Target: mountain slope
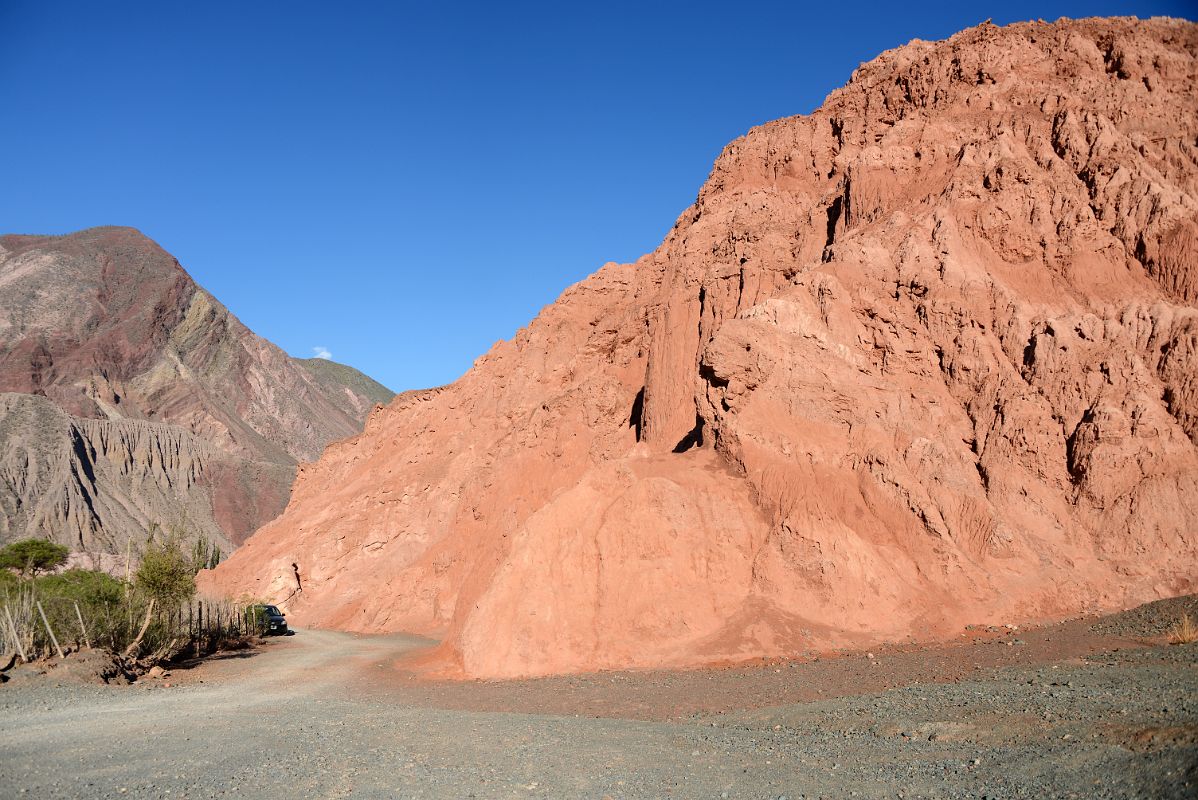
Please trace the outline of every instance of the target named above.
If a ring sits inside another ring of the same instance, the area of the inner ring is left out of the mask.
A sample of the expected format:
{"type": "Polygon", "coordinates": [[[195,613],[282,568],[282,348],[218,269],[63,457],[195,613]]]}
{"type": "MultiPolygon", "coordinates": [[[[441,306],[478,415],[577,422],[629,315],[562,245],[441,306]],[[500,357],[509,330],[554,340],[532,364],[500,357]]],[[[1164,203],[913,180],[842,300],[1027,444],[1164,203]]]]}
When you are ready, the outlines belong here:
{"type": "Polygon", "coordinates": [[[253,334],[186,274],[172,257],[137,231],[126,228],[96,228],[61,237],[0,236],[0,391],[11,393],[0,406],[0,506],[5,512],[0,531],[5,538],[37,533],[48,534],[79,549],[123,551],[129,535],[141,540],[151,526],[208,536],[228,550],[284,508],[296,463],[317,458],[328,441],[356,434],[374,401],[351,386],[318,379],[275,346],[253,334]]]}
{"type": "Polygon", "coordinates": [[[947,636],[968,623],[1021,622],[1126,605],[1193,588],[1198,569],[1198,310],[1198,26],[1183,21],[1115,19],[977,27],[938,43],[916,41],[865,64],[814,113],[762,125],[726,147],[699,195],[656,251],[631,265],[610,264],[566,292],[511,341],[498,344],[452,386],[402,395],[369,418],[363,435],[332,445],[318,463],[301,468],[288,509],[203,581],[209,590],[272,596],[304,623],[364,631],[406,630],[443,636],[444,662],[462,675],[511,676],[600,668],[695,664],[875,641],[947,636]]]}
{"type": "Polygon", "coordinates": [[[396,393],[350,366],[322,358],[294,359],[294,361],[308,371],[324,386],[327,393],[344,393],[348,403],[359,409],[359,415],[364,418],[374,404],[386,404],[394,398],[396,393]],[[364,399],[366,404],[361,404],[364,399]]]}

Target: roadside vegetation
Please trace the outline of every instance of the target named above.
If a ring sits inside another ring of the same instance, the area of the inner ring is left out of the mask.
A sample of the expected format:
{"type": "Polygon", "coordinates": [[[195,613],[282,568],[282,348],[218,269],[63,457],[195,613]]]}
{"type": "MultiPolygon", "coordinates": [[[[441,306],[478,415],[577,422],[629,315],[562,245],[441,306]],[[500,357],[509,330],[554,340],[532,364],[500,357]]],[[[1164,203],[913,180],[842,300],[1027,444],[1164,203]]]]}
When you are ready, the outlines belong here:
{"type": "Polygon", "coordinates": [[[1198,641],[1198,627],[1188,613],[1183,613],[1180,617],[1171,627],[1168,634],[1170,643],[1175,644],[1189,644],[1198,641]]]}
{"type": "Polygon", "coordinates": [[[220,550],[202,540],[186,551],[175,536],[153,536],[142,552],[136,570],[128,569],[125,580],[98,570],[75,568],[54,572],[67,562],[68,548],[43,539],[27,538],[0,549],[0,670],[17,662],[67,656],[84,648],[105,650],[133,674],[156,665],[241,645],[259,631],[261,622],[249,603],[213,602],[196,598],[194,577],[199,570],[218,563],[220,550]]]}

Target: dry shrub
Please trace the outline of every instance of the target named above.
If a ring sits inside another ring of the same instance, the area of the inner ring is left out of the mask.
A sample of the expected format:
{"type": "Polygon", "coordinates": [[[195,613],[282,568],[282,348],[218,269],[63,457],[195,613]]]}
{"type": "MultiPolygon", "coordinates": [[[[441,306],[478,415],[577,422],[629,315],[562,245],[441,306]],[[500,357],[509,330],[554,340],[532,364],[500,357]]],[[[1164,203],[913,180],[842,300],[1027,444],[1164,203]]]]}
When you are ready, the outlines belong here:
{"type": "Polygon", "coordinates": [[[1188,613],[1184,613],[1180,618],[1169,630],[1168,634],[1170,643],[1175,644],[1187,644],[1198,641],[1198,624],[1196,626],[1188,613]]]}

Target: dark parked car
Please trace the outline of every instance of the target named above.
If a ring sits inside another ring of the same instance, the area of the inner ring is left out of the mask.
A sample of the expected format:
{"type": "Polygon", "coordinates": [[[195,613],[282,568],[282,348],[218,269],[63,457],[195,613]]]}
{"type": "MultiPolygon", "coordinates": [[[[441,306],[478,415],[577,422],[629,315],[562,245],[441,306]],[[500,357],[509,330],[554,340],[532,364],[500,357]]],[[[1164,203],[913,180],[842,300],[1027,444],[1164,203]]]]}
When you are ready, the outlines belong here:
{"type": "Polygon", "coordinates": [[[258,605],[251,608],[254,618],[260,627],[261,632],[265,635],[287,635],[289,631],[284,615],[275,605],[258,605]]]}

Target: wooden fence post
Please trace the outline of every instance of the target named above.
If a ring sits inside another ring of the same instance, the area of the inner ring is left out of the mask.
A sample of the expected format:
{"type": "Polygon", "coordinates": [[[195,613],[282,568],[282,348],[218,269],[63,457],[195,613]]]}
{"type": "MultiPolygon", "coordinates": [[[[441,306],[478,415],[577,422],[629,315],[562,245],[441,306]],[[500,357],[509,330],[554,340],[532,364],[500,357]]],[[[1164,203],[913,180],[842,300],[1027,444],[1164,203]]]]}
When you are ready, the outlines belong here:
{"type": "Polygon", "coordinates": [[[91,645],[81,613],[80,609],[77,602],[74,602],[74,606],[76,611],[84,642],[88,649],[91,649],[91,645]]]}
{"type": "MultiPolygon", "coordinates": [[[[4,639],[4,648],[7,649],[10,645],[10,638],[11,642],[14,646],[20,643],[10,635],[10,629],[6,621],[0,620],[0,625],[3,629],[4,639]]],[[[4,609],[7,615],[7,605],[4,609]]]]}
{"type": "Polygon", "coordinates": [[[122,656],[124,658],[128,658],[135,653],[148,629],[152,619],[152,615],[155,604],[155,598],[151,598],[148,605],[145,619],[137,636],[131,644],[127,647],[122,656]]]}
{"type": "Polygon", "coordinates": [[[45,614],[40,601],[34,601],[37,607],[50,638],[60,658],[65,659],[65,656],[51,627],[45,614]]]}
{"type": "Polygon", "coordinates": [[[14,643],[16,644],[17,650],[23,662],[28,663],[29,660],[26,654],[7,604],[4,608],[8,624],[7,628],[11,633],[14,643]]]}

